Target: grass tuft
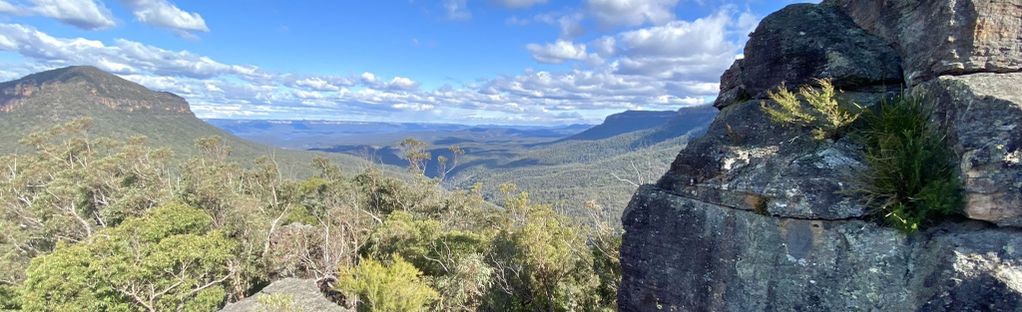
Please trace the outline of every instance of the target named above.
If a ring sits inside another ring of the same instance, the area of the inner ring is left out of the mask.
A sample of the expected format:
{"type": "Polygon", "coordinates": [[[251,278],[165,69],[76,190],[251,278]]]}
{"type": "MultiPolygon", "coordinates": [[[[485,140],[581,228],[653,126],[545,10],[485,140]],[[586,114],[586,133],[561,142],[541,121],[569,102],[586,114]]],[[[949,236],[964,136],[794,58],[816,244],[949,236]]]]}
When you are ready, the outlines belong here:
{"type": "Polygon", "coordinates": [[[874,215],[889,225],[908,233],[915,232],[928,223],[959,213],[963,204],[961,184],[955,169],[956,156],[948,145],[946,133],[930,122],[931,111],[920,98],[904,95],[892,100],[883,102],[862,114],[863,127],[857,133],[856,137],[862,146],[868,167],[860,177],[858,192],[864,195],[874,215]]]}

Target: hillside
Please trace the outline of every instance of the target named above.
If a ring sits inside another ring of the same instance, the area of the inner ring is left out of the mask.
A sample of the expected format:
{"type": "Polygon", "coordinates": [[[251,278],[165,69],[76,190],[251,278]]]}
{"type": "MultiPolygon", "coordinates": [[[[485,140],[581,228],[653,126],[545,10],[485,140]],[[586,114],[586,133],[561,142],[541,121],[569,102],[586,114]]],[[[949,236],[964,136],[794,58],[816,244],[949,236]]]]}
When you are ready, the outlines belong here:
{"type": "MultiPolygon", "coordinates": [[[[287,164],[286,172],[294,174],[304,174],[313,157],[312,153],[279,149],[241,139],[208,124],[195,116],[184,99],[170,93],[152,91],[140,85],[89,66],[74,66],[37,73],[12,81],[0,83],[0,152],[6,153],[22,151],[26,148],[17,143],[24,135],[81,117],[90,117],[93,121],[89,132],[91,136],[125,138],[138,135],[146,136],[151,145],[171,148],[179,160],[195,155],[197,151],[194,145],[195,139],[212,136],[221,136],[231,148],[233,158],[250,160],[262,155],[273,155],[287,164]]],[[[355,157],[332,155],[338,162],[353,170],[359,161],[355,157]]]]}
{"type": "MultiPolygon", "coordinates": [[[[690,138],[702,133],[717,113],[714,107],[707,105],[666,112],[641,112],[631,111],[609,117],[606,122],[574,135],[559,139],[538,137],[534,134],[515,136],[496,130],[487,130],[504,134],[486,137],[476,133],[469,134],[447,133],[458,137],[443,136],[437,140],[435,136],[417,137],[415,133],[399,133],[394,136],[414,137],[427,143],[433,160],[426,163],[426,175],[435,177],[440,175],[437,156],[454,159],[447,147],[456,144],[466,153],[459,157],[457,165],[446,176],[447,186],[459,189],[468,189],[478,184],[486,196],[493,199],[499,192],[499,186],[504,183],[513,183],[540,202],[550,203],[570,213],[577,213],[587,201],[593,201],[606,210],[606,217],[616,224],[622,209],[639,184],[650,183],[665,172],[677,151],[685,146],[690,138]]],[[[360,156],[365,155],[380,163],[397,166],[407,166],[400,148],[394,143],[380,145],[340,145],[316,150],[360,156]]]]}
{"type": "Polygon", "coordinates": [[[630,110],[624,112],[611,115],[605,118],[604,122],[575,135],[562,139],[565,140],[595,140],[608,138],[626,133],[640,130],[653,128],[663,124],[675,117],[679,114],[674,111],[640,111],[630,110]]]}

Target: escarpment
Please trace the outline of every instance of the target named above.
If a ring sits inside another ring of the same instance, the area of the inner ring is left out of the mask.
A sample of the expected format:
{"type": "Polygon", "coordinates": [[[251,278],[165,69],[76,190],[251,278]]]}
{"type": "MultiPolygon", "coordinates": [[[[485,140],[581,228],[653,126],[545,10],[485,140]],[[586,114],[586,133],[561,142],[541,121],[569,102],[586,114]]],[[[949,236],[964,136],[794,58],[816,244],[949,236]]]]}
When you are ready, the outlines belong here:
{"type": "Polygon", "coordinates": [[[704,136],[690,143],[677,157],[670,170],[657,184],[644,186],[635,194],[622,219],[625,231],[621,255],[623,279],[618,297],[621,311],[912,311],[1022,311],[1022,87],[1022,1],[827,0],[820,4],[794,4],[765,18],[750,36],[743,58],[721,76],[721,92],[715,104],[721,111],[704,136]],[[867,165],[859,145],[847,136],[823,142],[814,141],[808,129],[776,124],[761,110],[761,102],[769,102],[766,92],[784,84],[792,88],[817,79],[829,79],[842,90],[844,99],[867,107],[903,91],[923,97],[937,111],[932,121],[947,131],[957,162],[965,199],[962,218],[946,221],[910,235],[874,222],[861,196],[855,194],[853,176],[867,165]]]}

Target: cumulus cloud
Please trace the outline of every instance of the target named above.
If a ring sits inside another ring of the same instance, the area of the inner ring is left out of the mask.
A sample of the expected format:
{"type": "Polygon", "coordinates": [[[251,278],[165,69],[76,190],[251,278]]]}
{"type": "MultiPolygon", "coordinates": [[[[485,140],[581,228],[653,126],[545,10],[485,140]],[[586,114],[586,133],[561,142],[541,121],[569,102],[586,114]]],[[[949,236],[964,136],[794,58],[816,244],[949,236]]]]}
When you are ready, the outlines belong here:
{"type": "Polygon", "coordinates": [[[740,47],[739,42],[726,35],[734,20],[731,12],[725,10],[708,17],[701,18],[694,21],[673,21],[663,25],[624,32],[618,35],[618,47],[622,56],[616,64],[618,73],[651,76],[667,79],[675,79],[685,77],[703,80],[716,80],[722,70],[727,68],[734,59],[735,53],[740,47]]]}
{"type": "Polygon", "coordinates": [[[404,77],[396,76],[388,83],[388,86],[393,89],[404,90],[409,90],[414,89],[418,87],[418,83],[408,78],[404,77]]]}
{"type": "Polygon", "coordinates": [[[9,2],[0,3],[0,12],[28,15],[38,15],[53,18],[67,24],[84,29],[92,30],[113,27],[116,23],[110,11],[100,2],[89,0],[30,0],[27,7],[16,7],[9,2]]]}
{"type": "Polygon", "coordinates": [[[18,12],[18,8],[6,1],[0,0],[0,14],[10,14],[18,12]]]}
{"type": "Polygon", "coordinates": [[[674,20],[673,8],[677,5],[678,0],[587,0],[588,11],[600,22],[605,25],[613,26],[618,25],[630,26],[648,23],[659,24],[674,20]]]}
{"type": "Polygon", "coordinates": [[[131,10],[133,15],[138,21],[155,26],[171,29],[182,34],[188,34],[191,32],[208,32],[209,30],[203,18],[197,13],[184,11],[166,0],[120,0],[124,5],[131,10]]]}
{"type": "Polygon", "coordinates": [[[530,52],[535,60],[544,63],[557,64],[572,60],[579,61],[588,59],[590,54],[587,54],[585,44],[578,44],[564,40],[557,40],[556,42],[543,45],[535,44],[528,44],[526,47],[530,52]]]}
{"type": "Polygon", "coordinates": [[[725,10],[701,19],[651,25],[604,36],[585,42],[561,39],[545,44],[533,44],[525,47],[537,61],[551,63],[576,62],[570,70],[555,71],[527,70],[515,75],[479,79],[465,84],[426,89],[410,76],[383,76],[369,71],[346,75],[306,75],[270,72],[251,65],[225,63],[187,51],[174,51],[123,39],[107,41],[55,37],[24,25],[0,23],[0,50],[18,53],[38,66],[31,68],[4,68],[19,74],[66,65],[93,65],[154,89],[173,92],[187,98],[200,118],[222,117],[369,120],[422,120],[426,118],[441,118],[453,122],[492,123],[570,123],[599,121],[608,114],[627,109],[668,109],[710,102],[717,92],[719,74],[735,59],[740,41],[734,34],[741,32],[736,21],[743,18],[732,10],[725,10]]]}

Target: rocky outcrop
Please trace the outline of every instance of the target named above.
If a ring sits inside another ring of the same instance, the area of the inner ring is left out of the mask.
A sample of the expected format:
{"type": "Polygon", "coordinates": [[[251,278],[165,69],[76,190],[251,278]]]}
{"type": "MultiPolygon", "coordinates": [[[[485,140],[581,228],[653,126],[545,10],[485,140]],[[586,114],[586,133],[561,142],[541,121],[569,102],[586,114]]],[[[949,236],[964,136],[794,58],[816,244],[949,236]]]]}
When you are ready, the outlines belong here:
{"type": "Polygon", "coordinates": [[[1019,282],[1022,276],[1022,232],[1009,228],[993,228],[981,223],[949,224],[917,237],[908,237],[895,230],[859,220],[828,221],[764,216],[747,211],[726,208],[664,191],[653,186],[644,186],[623,216],[626,232],[621,253],[624,276],[619,298],[620,311],[1013,311],[1022,307],[1019,282]],[[639,227],[658,231],[638,231],[639,227]]]}
{"type": "Polygon", "coordinates": [[[955,140],[955,149],[961,157],[960,167],[965,184],[966,200],[965,212],[969,218],[993,222],[1003,226],[1022,226],[1022,89],[1022,73],[996,74],[992,72],[957,76],[944,76],[919,84],[914,91],[937,104],[943,111],[940,117],[945,122],[955,140]]]}
{"type": "Polygon", "coordinates": [[[874,1],[852,0],[828,0],[824,2],[838,6],[860,26],[867,31],[883,38],[897,48],[904,59],[905,79],[912,85],[946,74],[963,74],[981,72],[1014,72],[1022,69],[1022,0],[967,0],[945,1],[921,0],[892,0],[874,1]]]}
{"type": "Polygon", "coordinates": [[[314,280],[291,278],[286,278],[272,283],[255,295],[234,303],[227,304],[221,311],[226,312],[254,312],[277,311],[316,311],[341,312],[354,311],[343,307],[327,299],[321,291],[314,280]]]}
{"type": "Polygon", "coordinates": [[[766,17],[751,35],[744,52],[745,58],[737,61],[721,78],[721,93],[714,105],[720,108],[740,100],[752,98],[765,98],[766,92],[782,83],[794,86],[810,83],[817,78],[830,78],[837,87],[850,91],[885,85],[900,86],[902,74],[897,54],[885,41],[855,26],[852,20],[833,6],[821,6],[809,4],[798,4],[789,6],[766,17]]]}
{"type": "Polygon", "coordinates": [[[618,298],[621,311],[1022,311],[1022,193],[1022,87],[1018,71],[1022,5],[1016,1],[828,0],[821,4],[792,5],[765,18],[749,39],[744,59],[736,62],[721,78],[721,93],[714,105],[722,110],[704,135],[688,144],[659,183],[639,188],[622,217],[625,233],[621,254],[623,279],[618,298]],[[947,128],[958,155],[967,199],[963,217],[909,236],[871,221],[867,207],[854,193],[853,176],[865,166],[858,145],[846,138],[821,142],[810,139],[809,129],[773,124],[760,109],[766,91],[784,84],[792,88],[819,78],[830,78],[844,92],[844,99],[867,107],[908,87],[910,92],[924,96],[938,111],[933,121],[947,128]]]}

